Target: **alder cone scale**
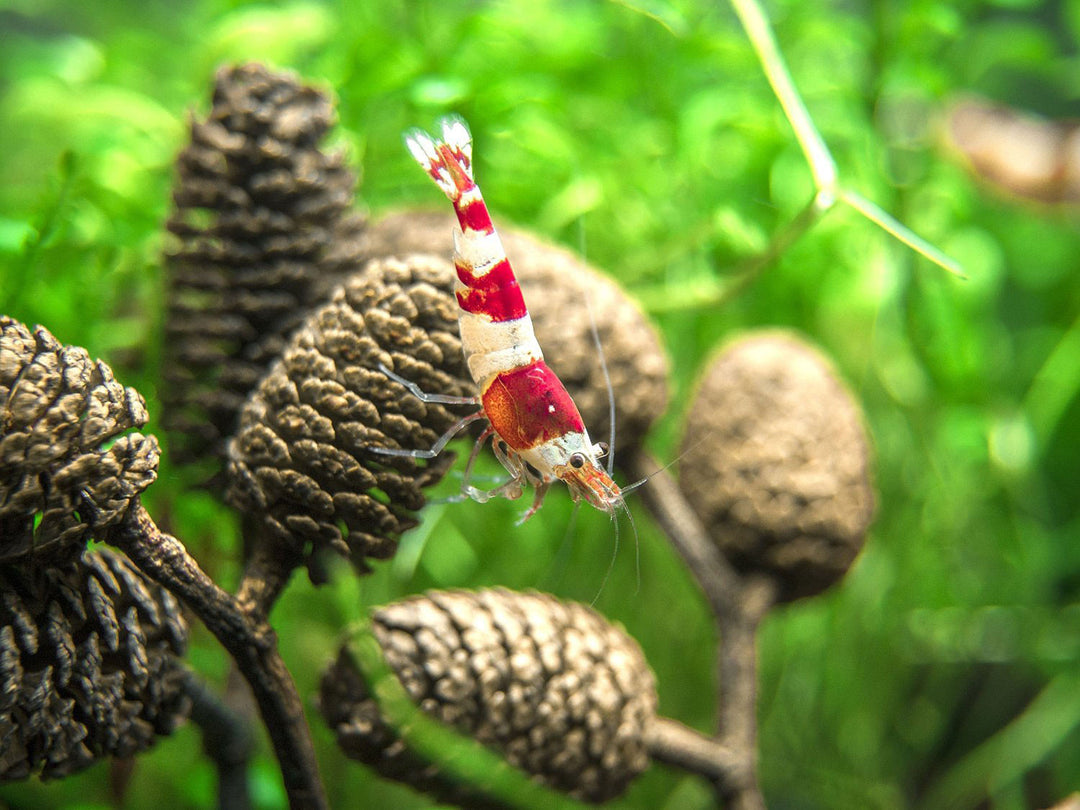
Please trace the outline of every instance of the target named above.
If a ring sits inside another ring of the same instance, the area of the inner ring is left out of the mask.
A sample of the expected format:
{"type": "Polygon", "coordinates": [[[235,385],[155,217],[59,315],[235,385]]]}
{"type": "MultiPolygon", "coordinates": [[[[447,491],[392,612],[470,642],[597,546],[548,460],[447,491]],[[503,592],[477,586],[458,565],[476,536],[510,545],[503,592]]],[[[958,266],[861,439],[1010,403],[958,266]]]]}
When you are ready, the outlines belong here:
{"type": "Polygon", "coordinates": [[[165,589],[147,580],[125,557],[103,546],[61,566],[41,566],[37,560],[0,565],[0,783],[38,775],[47,779],[69,775],[106,756],[129,757],[153,744],[157,736],[170,733],[188,714],[190,703],[183,690],[181,657],[186,646],[187,630],[179,605],[165,589]]]}
{"type": "Polygon", "coordinates": [[[272,72],[256,64],[221,69],[217,75],[212,109],[205,121],[192,120],[190,144],[178,155],[175,209],[166,226],[180,241],[166,257],[168,307],[165,329],[163,419],[175,457],[182,462],[221,457],[245,399],[311,308],[327,299],[333,287],[362,264],[364,218],[351,210],[355,181],[342,152],[326,154],[318,146],[335,121],[329,96],[300,82],[292,74],[272,72]]]}
{"type": "MultiPolygon", "coordinates": [[[[386,661],[411,698],[425,713],[501,753],[507,761],[546,785],[587,801],[602,802],[621,794],[649,762],[643,737],[658,708],[654,679],[637,643],[586,606],[542,594],[493,589],[475,592],[459,591],[433,592],[386,606],[373,613],[373,629],[386,661]]],[[[321,709],[346,754],[375,767],[383,774],[448,799],[461,800],[461,787],[452,784],[437,768],[406,747],[382,717],[366,683],[347,654],[343,654],[322,679],[321,709]]]]}

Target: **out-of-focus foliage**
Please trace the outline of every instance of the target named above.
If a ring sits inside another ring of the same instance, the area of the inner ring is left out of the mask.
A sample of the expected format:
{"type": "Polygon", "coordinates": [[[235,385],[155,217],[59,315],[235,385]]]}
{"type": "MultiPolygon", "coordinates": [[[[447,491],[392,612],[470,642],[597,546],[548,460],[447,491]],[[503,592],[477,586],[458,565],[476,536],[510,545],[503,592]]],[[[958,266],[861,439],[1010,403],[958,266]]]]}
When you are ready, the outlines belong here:
{"type": "MultiPolygon", "coordinates": [[[[832,211],[739,297],[719,308],[683,306],[697,287],[732,274],[806,204],[812,192],[809,171],[735,17],[724,4],[670,0],[603,2],[235,2],[8,0],[0,12],[0,310],[108,360],[124,384],[139,387],[157,420],[161,264],[172,160],[184,141],[187,109],[205,111],[213,71],[222,61],[261,59],[330,86],[338,95],[342,138],[363,178],[362,199],[373,210],[438,199],[400,144],[400,131],[456,109],[473,125],[479,177],[497,217],[524,225],[583,251],[651,307],[672,355],[676,405],[651,442],[670,459],[686,397],[704,357],[719,340],[747,326],[784,325],[803,331],[830,354],[863,403],[876,447],[879,510],[866,550],[842,586],[821,597],[785,607],[766,622],[761,642],[761,774],[771,807],[1044,807],[1080,786],[1080,506],[1076,494],[1080,448],[1080,214],[1012,201],[973,180],[938,145],[938,116],[953,93],[971,91],[1055,117],[1074,115],[1080,4],[1019,2],[813,3],[779,0],[766,6],[798,87],[837,160],[843,180],[963,262],[970,279],[955,281],[848,210],[832,211]]],[[[458,503],[432,507],[394,560],[360,582],[344,570],[330,589],[296,581],[272,616],[303,694],[311,695],[343,625],[365,606],[430,586],[539,586],[595,605],[638,639],[657,674],[661,712],[708,731],[713,721],[712,633],[704,605],[673,553],[637,508],[638,546],[623,522],[616,562],[613,527],[588,510],[574,518],[560,493],[526,527],[509,528],[523,505],[458,503]]],[[[205,495],[188,493],[167,458],[149,497],[151,510],[226,584],[235,576],[236,518],[205,495]]],[[[135,763],[126,806],[209,806],[214,775],[187,728],[135,763]]],[[[315,719],[321,763],[334,806],[428,806],[405,789],[383,783],[344,758],[315,719]]],[[[4,787],[0,797],[19,807],[97,807],[109,801],[109,769],[102,764],[69,781],[4,787]]],[[[709,807],[711,796],[699,781],[655,766],[615,807],[709,807]]],[[[220,683],[228,671],[223,654],[196,628],[191,664],[220,683]]],[[[274,761],[263,753],[254,771],[260,807],[283,806],[274,761]]]]}

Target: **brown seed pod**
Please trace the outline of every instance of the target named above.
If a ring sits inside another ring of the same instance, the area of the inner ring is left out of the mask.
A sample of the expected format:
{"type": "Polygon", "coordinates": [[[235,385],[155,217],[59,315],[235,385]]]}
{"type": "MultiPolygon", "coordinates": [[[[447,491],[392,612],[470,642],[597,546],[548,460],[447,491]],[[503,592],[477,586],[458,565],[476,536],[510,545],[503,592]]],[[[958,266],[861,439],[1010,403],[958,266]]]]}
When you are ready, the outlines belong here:
{"type": "MultiPolygon", "coordinates": [[[[609,440],[609,397],[591,327],[593,317],[609,371],[616,407],[616,450],[638,446],[667,405],[668,363],[658,336],[640,309],[613,280],[593,268],[565,248],[542,241],[524,231],[497,223],[497,228],[522,288],[546,362],[556,371],[576,401],[594,442],[609,440]]],[[[368,232],[370,255],[391,255],[419,251],[450,257],[452,250],[452,228],[457,224],[453,215],[420,210],[409,210],[390,215],[373,224],[368,232]]]]}
{"type": "Polygon", "coordinates": [[[844,575],[861,549],[873,510],[867,442],[858,406],[821,353],[791,335],[767,332],[744,336],[723,350],[708,367],[689,411],[680,464],[680,487],[723,552],[740,572],[766,574],[776,581],[781,601],[818,594],[844,575]]]}
{"type": "MultiPolygon", "coordinates": [[[[649,764],[644,737],[658,710],[654,678],[637,643],[590,608],[543,594],[494,589],[474,592],[456,591],[433,592],[385,606],[373,614],[373,630],[389,666],[420,710],[493,749],[541,783],[587,801],[602,802],[620,795],[649,764]]],[[[374,767],[382,774],[447,799],[460,800],[462,787],[453,785],[435,766],[407,748],[381,714],[368,686],[348,654],[344,653],[322,678],[320,708],[347,755],[374,767]]]]}
{"type": "Polygon", "coordinates": [[[84,348],[62,345],[40,325],[33,332],[18,321],[0,315],[0,563],[29,553],[74,556],[81,554],[90,535],[118,522],[134,498],[155,480],[159,453],[156,438],[126,431],[144,425],[148,418],[144,402],[136,390],[119,385],[106,363],[92,360],[84,348]]]}
{"type": "Polygon", "coordinates": [[[1051,204],[1076,204],[1080,199],[1080,129],[1074,120],[1050,120],[976,96],[963,96],[954,100],[947,111],[944,134],[947,146],[966,163],[973,173],[1015,197],[1051,204]]]}
{"type": "Polygon", "coordinates": [[[182,688],[182,667],[178,659],[185,650],[187,629],[178,604],[166,590],[146,579],[124,556],[103,546],[59,567],[38,565],[36,560],[0,565],[0,782],[18,780],[37,774],[45,779],[67,776],[106,756],[128,757],[152,745],[158,735],[167,734],[188,715],[189,702],[182,688]]]}
{"type": "Polygon", "coordinates": [[[259,523],[262,542],[273,543],[291,566],[310,561],[313,553],[327,547],[350,559],[363,571],[365,559],[392,556],[401,533],[417,523],[412,514],[424,504],[422,488],[440,480],[454,456],[447,452],[431,463],[371,453],[369,446],[426,449],[461,416],[440,405],[425,404],[390,381],[377,367],[380,362],[428,392],[469,396],[457,324],[453,266],[446,260],[430,256],[376,259],[334,293],[332,301],[311,315],[243,409],[239,432],[229,444],[227,500],[259,523]]]}
{"type": "Polygon", "coordinates": [[[360,267],[365,219],[351,211],[355,181],[342,152],[324,154],[318,145],[335,121],[331,98],[287,73],[275,73],[258,64],[224,68],[217,75],[212,108],[206,120],[191,123],[191,141],[177,158],[178,181],[174,193],[175,209],[166,226],[179,238],[179,246],[166,256],[168,299],[164,351],[163,420],[178,462],[222,457],[225,439],[234,431],[245,398],[283,348],[288,335],[315,304],[325,301],[344,275],[360,267]]]}

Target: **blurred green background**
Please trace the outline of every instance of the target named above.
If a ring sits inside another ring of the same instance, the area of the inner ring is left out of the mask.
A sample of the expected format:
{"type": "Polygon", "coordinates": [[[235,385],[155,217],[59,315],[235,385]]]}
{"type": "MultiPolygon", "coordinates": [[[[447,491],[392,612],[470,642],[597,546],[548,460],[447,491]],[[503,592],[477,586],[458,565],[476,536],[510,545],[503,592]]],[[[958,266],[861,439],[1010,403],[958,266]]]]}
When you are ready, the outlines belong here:
{"type": "MultiPolygon", "coordinates": [[[[294,70],[337,94],[341,125],[334,137],[362,175],[361,204],[375,212],[437,196],[401,146],[400,132],[453,109],[471,121],[485,194],[496,215],[573,247],[618,279],[649,311],[671,354],[674,403],[649,444],[662,459],[673,458],[687,396],[706,357],[719,342],[748,328],[783,325],[799,330],[831,355],[865,408],[877,456],[878,513],[866,549],[841,587],[771,614],[761,634],[760,775],[771,808],[1041,808],[1080,788],[1080,396],[1080,237],[1077,212],[1024,204],[975,181],[941,146],[940,116],[952,95],[970,90],[1056,118],[1078,114],[1080,2],[770,2],[766,7],[795,79],[848,184],[965,264],[968,281],[955,280],[847,209],[832,211],[740,296],[719,306],[696,302],[791,221],[813,194],[809,170],[738,23],[727,5],[683,0],[468,2],[380,0],[273,3],[2,0],[0,18],[0,310],[101,356],[157,410],[163,287],[160,259],[173,168],[190,112],[205,113],[214,69],[226,61],[257,59],[294,70]]],[[[610,577],[600,590],[615,547],[606,517],[586,509],[575,518],[560,492],[528,526],[508,529],[523,506],[506,502],[433,506],[395,560],[361,581],[342,568],[331,586],[317,591],[299,576],[272,615],[287,661],[308,698],[344,624],[368,606],[426,588],[501,584],[590,601],[638,638],[658,676],[662,712],[707,732],[714,717],[713,632],[704,604],[673,552],[636,504],[640,562],[625,530],[610,577]]],[[[208,496],[185,491],[185,475],[166,461],[147,499],[151,512],[187,542],[203,565],[228,587],[236,580],[237,519],[208,496]]],[[[214,776],[189,725],[136,761],[123,807],[209,807],[214,776]]],[[[431,803],[346,761],[313,713],[322,770],[334,807],[426,807],[431,803]]],[[[110,807],[110,766],[104,763],[61,783],[0,786],[0,799],[17,808],[110,807]]],[[[702,781],[656,765],[613,807],[690,808],[712,806],[702,781]]],[[[228,660],[204,630],[195,628],[190,664],[216,683],[224,682],[228,660]]],[[[263,740],[253,774],[260,808],[284,806],[276,767],[263,740]]]]}

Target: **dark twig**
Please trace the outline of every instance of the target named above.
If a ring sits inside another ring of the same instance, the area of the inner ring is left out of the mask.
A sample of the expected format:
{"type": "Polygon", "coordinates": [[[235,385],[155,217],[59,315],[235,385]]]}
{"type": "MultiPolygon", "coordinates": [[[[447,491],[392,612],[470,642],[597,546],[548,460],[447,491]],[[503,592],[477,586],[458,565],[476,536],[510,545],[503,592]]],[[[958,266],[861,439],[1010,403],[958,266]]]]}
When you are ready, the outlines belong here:
{"type": "Polygon", "coordinates": [[[120,524],[110,532],[109,541],[121,549],[148,575],[168,588],[192,610],[224,646],[251,687],[280,764],[290,805],[295,810],[321,810],[328,807],[302,705],[294,683],[278,652],[274,631],[263,621],[254,619],[242,611],[235,598],[217,586],[202,570],[177,539],[160,531],[141,503],[135,500],[120,524]]]}
{"type": "Polygon", "coordinates": [[[669,718],[657,717],[650,725],[646,735],[646,745],[650,755],[654,760],[679,767],[701,775],[715,782],[737,780],[740,769],[744,766],[743,757],[720,742],[669,718]]]}
{"type": "MultiPolygon", "coordinates": [[[[246,558],[237,589],[236,598],[242,610],[250,616],[265,621],[288,582],[295,568],[303,564],[303,559],[288,559],[288,550],[262,541],[249,543],[250,551],[246,558]]],[[[259,531],[252,521],[244,521],[244,536],[259,531]]]]}
{"type": "Polygon", "coordinates": [[[674,478],[645,450],[640,449],[623,454],[619,462],[631,479],[649,478],[648,483],[640,489],[642,500],[683,558],[703,591],[713,613],[717,618],[740,611],[741,579],[718,550],[695,512],[684,499],[674,478]]]}
{"type": "Polygon", "coordinates": [[[253,746],[253,737],[245,719],[224,704],[217,693],[213,690],[194,672],[187,671],[184,678],[185,690],[192,700],[191,719],[202,731],[204,752],[214,761],[218,774],[218,807],[222,810],[248,810],[251,806],[248,782],[248,766],[253,746]]]}
{"type": "Polygon", "coordinates": [[[686,767],[696,763],[692,770],[712,779],[726,807],[752,810],[765,807],[756,778],[757,728],[756,723],[757,670],[756,653],[756,631],[761,620],[774,601],[774,587],[768,580],[742,578],[730,565],[710,538],[703,524],[683,496],[674,478],[643,449],[623,455],[620,462],[632,479],[650,476],[649,483],[641,489],[642,500],[685,561],[702,590],[714,616],[722,640],[718,651],[719,695],[718,735],[712,751],[700,749],[706,755],[704,761],[691,758],[666,760],[686,767]],[[730,757],[733,761],[724,762],[721,757],[730,757]]]}
{"type": "Polygon", "coordinates": [[[756,779],[757,743],[757,658],[756,639],[758,626],[773,600],[774,587],[765,580],[749,580],[740,589],[739,609],[716,617],[722,642],[717,652],[720,683],[718,705],[718,734],[721,741],[744,758],[744,766],[726,783],[718,782],[717,787],[726,807],[732,810],[757,810],[765,807],[756,779]]]}

